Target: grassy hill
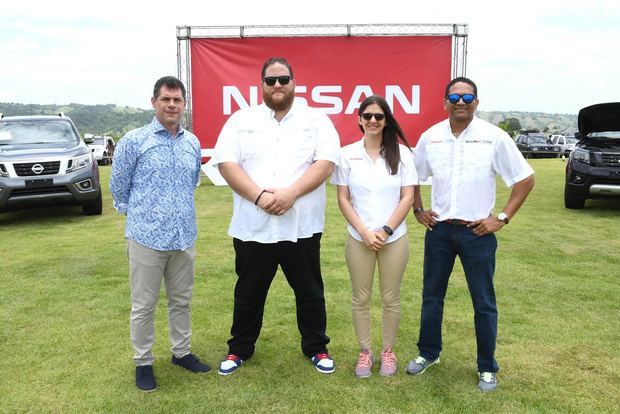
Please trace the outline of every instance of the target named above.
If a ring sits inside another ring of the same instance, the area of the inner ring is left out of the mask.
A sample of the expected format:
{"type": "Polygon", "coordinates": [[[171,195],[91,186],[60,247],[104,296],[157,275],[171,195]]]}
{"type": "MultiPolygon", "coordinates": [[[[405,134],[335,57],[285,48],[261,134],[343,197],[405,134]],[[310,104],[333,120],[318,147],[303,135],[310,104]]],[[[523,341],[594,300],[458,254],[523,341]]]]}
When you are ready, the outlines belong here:
{"type": "Polygon", "coordinates": [[[566,131],[577,131],[577,115],[567,114],[552,114],[536,112],[516,112],[480,111],[477,115],[481,118],[496,125],[500,122],[510,118],[514,118],[518,119],[523,129],[534,130],[549,133],[562,133],[566,131]]]}
{"type": "MultiPolygon", "coordinates": [[[[101,105],[86,105],[73,103],[68,105],[46,105],[34,104],[0,103],[0,112],[7,116],[13,115],[48,114],[46,115],[62,112],[71,117],[82,134],[87,133],[111,135],[118,139],[128,131],[150,122],[154,111],[111,104],[101,105]]],[[[501,121],[510,118],[517,118],[524,129],[533,129],[550,133],[577,130],[577,116],[570,114],[552,114],[532,112],[515,112],[479,111],[478,116],[496,125],[501,121]]]]}
{"type": "Polygon", "coordinates": [[[73,120],[81,134],[90,133],[98,135],[110,135],[118,139],[127,132],[150,122],[154,114],[152,110],[148,110],[111,104],[101,105],[86,105],[73,103],[68,105],[46,105],[34,104],[0,103],[0,112],[6,116],[23,115],[48,115],[62,112],[73,120]]]}

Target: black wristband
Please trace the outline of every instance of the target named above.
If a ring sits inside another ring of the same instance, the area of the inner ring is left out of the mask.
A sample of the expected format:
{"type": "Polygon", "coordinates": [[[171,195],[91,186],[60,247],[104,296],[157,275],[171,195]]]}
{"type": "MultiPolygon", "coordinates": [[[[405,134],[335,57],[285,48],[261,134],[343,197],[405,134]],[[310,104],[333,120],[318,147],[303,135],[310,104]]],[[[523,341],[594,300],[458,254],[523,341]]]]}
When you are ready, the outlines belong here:
{"type": "Polygon", "coordinates": [[[383,229],[389,237],[393,235],[393,229],[387,225],[385,225],[384,224],[383,229]]]}
{"type": "Polygon", "coordinates": [[[266,191],[267,190],[263,189],[256,199],[255,203],[253,204],[257,205],[261,197],[266,191]]]}

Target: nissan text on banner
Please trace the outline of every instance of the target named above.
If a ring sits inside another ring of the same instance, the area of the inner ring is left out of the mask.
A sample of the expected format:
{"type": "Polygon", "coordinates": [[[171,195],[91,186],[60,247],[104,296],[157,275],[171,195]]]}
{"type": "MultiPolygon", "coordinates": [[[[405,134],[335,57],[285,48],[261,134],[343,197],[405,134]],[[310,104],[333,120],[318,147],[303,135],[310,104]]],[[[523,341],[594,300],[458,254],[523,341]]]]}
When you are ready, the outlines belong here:
{"type": "MultiPolygon", "coordinates": [[[[360,104],[368,95],[384,95],[413,147],[422,132],[445,117],[442,101],[445,86],[454,75],[464,74],[464,57],[462,71],[456,69],[458,57],[455,49],[466,36],[450,33],[443,35],[405,35],[329,36],[314,35],[296,36],[258,36],[254,37],[234,36],[193,36],[194,31],[178,40],[184,39],[188,55],[182,63],[183,48],[179,45],[179,75],[186,74],[185,82],[189,82],[189,126],[200,140],[204,155],[209,155],[223,126],[230,115],[241,108],[262,103],[260,70],[267,59],[276,56],[285,57],[293,67],[296,84],[296,99],[305,101],[308,105],[323,110],[330,118],[338,131],[342,146],[358,140],[362,134],[358,128],[357,113],[360,104]]],[[[178,30],[187,30],[193,27],[179,27],[178,30]]]]}

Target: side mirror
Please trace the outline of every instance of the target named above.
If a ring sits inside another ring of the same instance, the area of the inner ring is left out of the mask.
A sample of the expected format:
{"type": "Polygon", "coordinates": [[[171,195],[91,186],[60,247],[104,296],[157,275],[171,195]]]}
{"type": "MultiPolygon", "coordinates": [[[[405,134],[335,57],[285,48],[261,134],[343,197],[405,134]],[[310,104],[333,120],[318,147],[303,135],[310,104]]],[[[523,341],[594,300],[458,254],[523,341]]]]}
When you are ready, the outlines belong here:
{"type": "Polygon", "coordinates": [[[92,144],[94,143],[94,139],[93,137],[85,136],[84,138],[84,142],[87,144],[92,144]]]}

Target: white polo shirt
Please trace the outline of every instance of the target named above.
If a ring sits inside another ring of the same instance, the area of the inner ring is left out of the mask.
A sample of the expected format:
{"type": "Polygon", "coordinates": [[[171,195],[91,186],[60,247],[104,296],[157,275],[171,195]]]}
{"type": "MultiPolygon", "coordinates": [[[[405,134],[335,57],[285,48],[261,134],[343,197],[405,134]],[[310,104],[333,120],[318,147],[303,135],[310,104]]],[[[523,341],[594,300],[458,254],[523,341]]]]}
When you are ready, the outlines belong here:
{"type": "Polygon", "coordinates": [[[448,119],[433,126],[423,133],[414,150],[416,168],[421,182],[432,176],[432,189],[431,200],[432,208],[439,216],[439,222],[447,219],[476,220],[484,218],[492,214],[496,197],[496,183],[495,178],[498,173],[504,182],[509,187],[533,174],[533,170],[525,160],[508,134],[499,128],[475,116],[467,129],[456,139],[451,131],[448,119]]]}
{"type": "MultiPolygon", "coordinates": [[[[412,152],[404,145],[399,145],[401,161],[399,165],[397,174],[391,175],[384,158],[379,157],[374,163],[364,148],[364,140],[362,139],[342,148],[339,162],[331,180],[332,184],[349,187],[350,196],[353,207],[366,227],[373,231],[380,230],[386,223],[400,201],[401,187],[414,185],[418,184],[418,177],[414,165],[412,152]]],[[[396,241],[407,232],[406,219],[394,229],[394,234],[387,239],[388,243],[396,241]]],[[[363,242],[363,238],[349,222],[348,227],[349,234],[356,239],[363,242]]]]}
{"type": "MultiPolygon", "coordinates": [[[[290,186],[304,174],[314,161],[325,160],[336,163],[338,159],[340,147],[338,134],[329,118],[318,109],[311,108],[296,100],[287,115],[279,123],[274,117],[274,111],[264,104],[239,110],[230,117],[223,128],[216,144],[213,159],[215,164],[230,162],[236,162],[260,188],[282,188],[290,186]]],[[[324,182],[315,190],[297,199],[292,208],[281,216],[271,215],[254,205],[254,200],[250,201],[233,192],[233,214],[228,233],[232,237],[245,241],[254,241],[264,243],[273,243],[281,241],[295,241],[299,238],[308,238],[315,234],[323,231],[326,193],[324,182]]]]}

